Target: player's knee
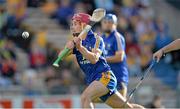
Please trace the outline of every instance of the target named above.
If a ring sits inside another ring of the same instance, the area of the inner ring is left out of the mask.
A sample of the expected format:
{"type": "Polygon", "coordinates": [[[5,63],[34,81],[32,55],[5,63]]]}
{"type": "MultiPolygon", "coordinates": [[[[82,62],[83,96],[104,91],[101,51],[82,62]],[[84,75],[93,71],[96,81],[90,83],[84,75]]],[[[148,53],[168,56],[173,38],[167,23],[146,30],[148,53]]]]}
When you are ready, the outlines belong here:
{"type": "Polygon", "coordinates": [[[84,94],[84,92],[81,96],[81,102],[84,102],[88,100],[91,100],[91,98],[88,94],[84,94]]]}

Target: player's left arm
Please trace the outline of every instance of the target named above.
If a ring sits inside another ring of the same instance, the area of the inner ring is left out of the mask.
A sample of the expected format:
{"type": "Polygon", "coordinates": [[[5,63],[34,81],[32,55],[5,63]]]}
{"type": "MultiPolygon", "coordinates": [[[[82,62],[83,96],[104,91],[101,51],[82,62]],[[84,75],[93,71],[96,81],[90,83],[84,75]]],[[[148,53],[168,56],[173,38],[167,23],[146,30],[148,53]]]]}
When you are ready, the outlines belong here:
{"type": "Polygon", "coordinates": [[[120,37],[117,36],[116,39],[115,43],[116,42],[115,44],[114,42],[114,48],[116,51],[114,56],[112,56],[106,57],[107,62],[112,63],[122,62],[125,54],[125,52],[122,47],[122,43],[120,37]]]}
{"type": "Polygon", "coordinates": [[[159,61],[163,55],[169,52],[180,49],[180,38],[178,39],[177,39],[164,47],[159,50],[153,54],[153,59],[156,59],[158,63],[159,61]]]}
{"type": "MultiPolygon", "coordinates": [[[[103,45],[102,42],[103,44],[102,40],[98,40],[100,41],[96,41],[95,46],[92,50],[93,51],[89,51],[83,46],[82,45],[81,41],[77,42],[79,41],[75,41],[76,43],[76,47],[83,56],[93,64],[97,64],[96,63],[99,59],[100,55],[101,57],[102,51],[101,49],[103,45]]],[[[75,38],[75,40],[80,40],[77,38],[75,38]]]]}

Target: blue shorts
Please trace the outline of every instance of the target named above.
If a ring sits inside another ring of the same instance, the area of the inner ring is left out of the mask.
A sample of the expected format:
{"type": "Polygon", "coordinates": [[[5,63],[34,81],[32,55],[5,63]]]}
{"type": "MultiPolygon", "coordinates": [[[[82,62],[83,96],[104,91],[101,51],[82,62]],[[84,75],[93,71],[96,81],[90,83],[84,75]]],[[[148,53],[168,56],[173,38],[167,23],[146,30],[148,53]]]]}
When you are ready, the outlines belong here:
{"type": "Polygon", "coordinates": [[[100,96],[100,99],[105,102],[108,98],[109,97],[114,94],[117,90],[116,89],[117,84],[117,80],[115,76],[112,71],[109,71],[101,73],[100,77],[95,80],[98,80],[99,81],[106,86],[109,90],[109,91],[105,96],[104,94],[101,98],[100,96]]]}

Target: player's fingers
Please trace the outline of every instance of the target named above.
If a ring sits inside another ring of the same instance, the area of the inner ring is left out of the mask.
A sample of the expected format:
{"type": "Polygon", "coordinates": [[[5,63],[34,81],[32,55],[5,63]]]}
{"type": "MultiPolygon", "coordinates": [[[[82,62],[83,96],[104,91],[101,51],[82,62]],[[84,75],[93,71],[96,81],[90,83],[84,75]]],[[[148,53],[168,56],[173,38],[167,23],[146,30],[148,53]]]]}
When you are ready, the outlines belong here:
{"type": "Polygon", "coordinates": [[[77,42],[81,42],[81,38],[78,37],[77,40],[77,42]]]}
{"type": "Polygon", "coordinates": [[[81,43],[81,39],[80,38],[76,38],[75,40],[75,44],[78,45],[82,44],[81,43]]]}
{"type": "Polygon", "coordinates": [[[157,63],[159,61],[157,57],[154,55],[153,56],[153,61],[154,59],[157,63]]]}
{"type": "Polygon", "coordinates": [[[69,41],[66,45],[67,48],[70,49],[74,48],[74,43],[71,41],[69,41]]]}
{"type": "Polygon", "coordinates": [[[158,58],[155,58],[156,62],[159,62],[160,58],[156,57],[158,58]]]}
{"type": "Polygon", "coordinates": [[[153,54],[153,60],[156,60],[154,61],[159,62],[160,59],[162,55],[163,54],[159,51],[157,51],[157,52],[153,54]]]}
{"type": "Polygon", "coordinates": [[[73,39],[74,43],[78,44],[76,43],[78,43],[80,39],[78,37],[74,37],[73,39]]]}
{"type": "Polygon", "coordinates": [[[153,60],[157,59],[156,58],[156,54],[153,54],[153,60]]]}
{"type": "Polygon", "coordinates": [[[154,61],[159,62],[160,58],[160,56],[158,55],[153,55],[153,60],[156,60],[154,61]]]}

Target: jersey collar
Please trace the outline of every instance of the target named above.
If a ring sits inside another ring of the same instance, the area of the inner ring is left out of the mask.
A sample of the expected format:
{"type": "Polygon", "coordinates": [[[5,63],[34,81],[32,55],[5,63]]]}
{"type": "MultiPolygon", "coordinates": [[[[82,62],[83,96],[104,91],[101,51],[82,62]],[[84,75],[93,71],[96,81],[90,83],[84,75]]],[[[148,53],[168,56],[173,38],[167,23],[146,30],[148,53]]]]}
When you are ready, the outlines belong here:
{"type": "Polygon", "coordinates": [[[116,29],[114,30],[110,33],[108,37],[105,36],[105,32],[104,34],[104,37],[108,38],[112,36],[117,30],[116,29]]]}

